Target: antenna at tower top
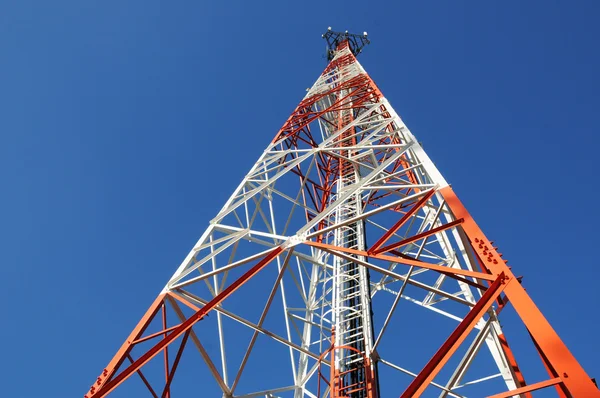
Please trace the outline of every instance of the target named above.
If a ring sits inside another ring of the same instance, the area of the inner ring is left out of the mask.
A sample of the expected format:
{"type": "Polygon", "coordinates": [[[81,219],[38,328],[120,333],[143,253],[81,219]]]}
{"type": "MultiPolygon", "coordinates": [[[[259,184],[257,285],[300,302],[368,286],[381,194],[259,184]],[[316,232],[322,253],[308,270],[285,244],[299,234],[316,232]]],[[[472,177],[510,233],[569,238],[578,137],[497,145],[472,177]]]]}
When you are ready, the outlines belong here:
{"type": "Polygon", "coordinates": [[[327,58],[330,62],[334,56],[334,52],[340,43],[347,40],[351,51],[356,57],[366,45],[371,44],[367,37],[367,32],[365,32],[361,35],[348,33],[348,31],[342,32],[338,32],[332,31],[332,27],[328,27],[327,31],[322,36],[327,42],[327,58]]]}

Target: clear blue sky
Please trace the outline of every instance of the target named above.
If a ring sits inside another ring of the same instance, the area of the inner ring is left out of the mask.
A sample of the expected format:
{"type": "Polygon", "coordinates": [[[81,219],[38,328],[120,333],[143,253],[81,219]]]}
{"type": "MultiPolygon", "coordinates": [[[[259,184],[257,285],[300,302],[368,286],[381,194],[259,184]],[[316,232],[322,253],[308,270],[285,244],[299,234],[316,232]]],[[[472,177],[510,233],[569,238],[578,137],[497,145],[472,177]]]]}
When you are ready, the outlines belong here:
{"type": "Polygon", "coordinates": [[[452,185],[489,237],[497,242],[534,299],[590,375],[600,378],[598,327],[598,209],[598,144],[600,3],[594,1],[414,2],[283,2],[33,1],[21,0],[0,4],[0,249],[0,294],[3,304],[0,338],[3,343],[0,376],[2,396],[13,397],[72,397],[82,396],[226,199],[325,66],[323,32],[329,25],[339,30],[368,31],[372,42],[359,59],[452,185]]]}

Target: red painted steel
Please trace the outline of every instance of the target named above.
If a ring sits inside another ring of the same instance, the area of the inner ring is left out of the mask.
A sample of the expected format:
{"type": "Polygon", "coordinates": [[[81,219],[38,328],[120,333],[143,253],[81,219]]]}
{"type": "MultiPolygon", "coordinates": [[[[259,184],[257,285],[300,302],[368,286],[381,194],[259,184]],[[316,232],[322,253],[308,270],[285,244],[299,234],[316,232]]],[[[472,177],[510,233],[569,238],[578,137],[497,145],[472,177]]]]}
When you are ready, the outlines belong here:
{"type": "MultiPolygon", "coordinates": [[[[561,376],[566,390],[574,397],[600,397],[600,392],[586,373],[539,310],[520,283],[512,283],[504,290],[506,295],[542,352],[547,359],[547,363],[552,372],[551,377],[555,374],[561,376]]],[[[464,206],[450,187],[439,190],[454,214],[454,218],[463,218],[462,228],[470,240],[473,248],[479,257],[483,266],[493,273],[503,272],[512,279],[515,279],[511,271],[502,259],[499,254],[477,225],[464,206]]]]}
{"type": "MultiPolygon", "coordinates": [[[[500,255],[483,233],[450,187],[440,188],[433,188],[416,202],[403,204],[389,210],[400,218],[365,251],[357,250],[326,244],[324,234],[317,233],[326,227],[325,221],[320,221],[312,230],[317,232],[315,239],[303,243],[333,253],[340,253],[428,269],[453,278],[483,291],[482,296],[440,348],[404,391],[401,397],[419,397],[481,318],[496,300],[500,305],[498,311],[510,302],[528,330],[550,376],[549,380],[528,385],[504,336],[499,334],[502,348],[520,388],[492,396],[500,398],[521,394],[529,398],[532,391],[555,385],[560,395],[566,397],[600,397],[600,392],[543,316],[500,255]],[[466,236],[481,269],[472,271],[433,264],[411,258],[396,249],[446,230],[454,230],[466,236]],[[424,206],[436,193],[442,196],[455,220],[384,246],[406,222],[424,206]]],[[[198,339],[190,328],[287,249],[276,247],[200,309],[179,296],[173,297],[194,309],[194,314],[185,318],[179,309],[175,309],[182,321],[178,325],[167,327],[167,300],[173,300],[168,293],[159,295],[87,393],[86,398],[105,397],[125,380],[134,374],[138,375],[152,396],[159,398],[140,368],[162,351],[165,377],[161,398],[170,398],[170,389],[189,336],[198,345],[198,339]],[[157,315],[161,310],[162,330],[145,336],[144,332],[157,315]],[[134,346],[150,341],[154,344],[135,359],[130,355],[134,346]],[[168,347],[181,337],[181,341],[172,364],[169,360],[168,347]],[[125,359],[131,361],[130,365],[124,366],[125,359]]],[[[323,117],[328,113],[346,110],[357,110],[380,102],[384,96],[367,73],[361,73],[327,91],[304,98],[292,113],[272,141],[292,150],[301,145],[316,148],[318,144],[310,129],[310,123],[319,120],[324,123],[331,123],[323,117]],[[315,103],[332,93],[338,99],[325,109],[316,110],[315,103]]],[[[331,152],[326,155],[320,152],[315,155],[318,177],[310,176],[299,165],[290,169],[304,186],[305,219],[309,221],[328,207],[338,178],[348,173],[353,166],[341,156],[331,152]]],[[[322,356],[330,353],[332,358],[330,380],[326,380],[319,371],[319,382],[325,379],[331,389],[330,398],[341,398],[354,389],[362,389],[368,398],[377,398],[376,383],[370,367],[376,359],[365,357],[369,378],[365,386],[345,385],[341,382],[343,375],[336,371],[333,362],[334,351],[353,347],[337,347],[333,344],[322,356]]],[[[405,195],[420,192],[419,188],[404,189],[400,184],[396,193],[393,189],[379,191],[375,189],[364,201],[363,206],[379,207],[384,199],[401,192],[405,195]]],[[[419,184],[408,157],[404,154],[393,163],[390,173],[402,172],[414,186],[419,184]]],[[[356,62],[354,56],[350,53],[331,61],[322,75],[356,62]]],[[[375,148],[372,153],[379,162],[385,159],[386,153],[375,148]]],[[[382,103],[379,108],[385,118],[391,118],[389,111],[382,103]]],[[[282,165],[297,155],[287,153],[281,161],[282,165]]],[[[352,145],[357,142],[353,128],[345,137],[352,137],[352,145]]],[[[364,265],[381,272],[386,271],[368,263],[364,265]]],[[[385,129],[390,133],[394,128],[391,122],[385,129]]],[[[392,138],[392,144],[402,144],[398,138],[392,138]]],[[[338,49],[348,45],[343,41],[338,49]]]]}
{"type": "Polygon", "coordinates": [[[419,397],[425,390],[436,375],[447,362],[452,355],[459,347],[476,324],[490,307],[496,298],[511,280],[501,273],[487,290],[481,298],[463,319],[452,334],[448,338],[445,342],[402,394],[401,398],[419,397]]]}
{"type": "Polygon", "coordinates": [[[524,395],[529,393],[535,391],[551,386],[556,385],[562,383],[562,378],[556,378],[522,387],[514,390],[494,395],[488,398],[507,398],[512,397],[518,394],[522,394],[524,395]]]}
{"type": "Polygon", "coordinates": [[[276,247],[260,261],[220,293],[193,315],[166,336],[136,360],[132,364],[109,381],[104,384],[94,393],[90,391],[89,397],[99,398],[105,396],[116,388],[120,384],[166,347],[178,337],[187,331],[217,305],[229,296],[261,270],[275,258],[285,250],[281,247],[276,247]]]}
{"type": "MultiPolygon", "coordinates": [[[[372,253],[377,253],[379,248],[407,222],[410,219],[412,215],[420,209],[431,197],[435,192],[434,188],[432,190],[419,199],[419,201],[397,222],[376,241],[367,252],[372,253]]],[[[390,249],[383,251],[389,251],[390,249]]]]}
{"type": "Polygon", "coordinates": [[[394,243],[374,251],[372,252],[375,254],[383,253],[403,246],[435,234],[442,231],[446,230],[462,223],[463,219],[459,219],[440,226],[413,236],[405,239],[399,242],[394,243]]]}

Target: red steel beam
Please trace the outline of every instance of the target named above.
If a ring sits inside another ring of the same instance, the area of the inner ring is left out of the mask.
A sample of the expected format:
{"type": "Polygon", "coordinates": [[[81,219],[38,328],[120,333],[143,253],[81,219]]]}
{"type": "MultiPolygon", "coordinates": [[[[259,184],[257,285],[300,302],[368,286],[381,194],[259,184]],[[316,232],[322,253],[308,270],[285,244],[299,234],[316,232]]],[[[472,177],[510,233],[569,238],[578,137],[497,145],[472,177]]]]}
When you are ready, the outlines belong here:
{"type": "Polygon", "coordinates": [[[481,298],[469,312],[449,337],[402,394],[400,398],[406,398],[419,397],[429,386],[433,379],[459,347],[479,320],[485,313],[493,303],[497,297],[507,285],[513,282],[514,278],[507,281],[504,274],[502,272],[486,291],[481,298]]]}
{"type": "MultiPolygon", "coordinates": [[[[501,345],[501,347],[507,359],[508,363],[511,368],[515,378],[517,381],[519,386],[527,386],[522,372],[517,363],[513,353],[508,344],[506,338],[503,333],[498,335],[498,339],[501,345]]],[[[531,393],[525,393],[523,398],[532,398],[531,393]]]]}
{"type": "MultiPolygon", "coordinates": [[[[559,376],[558,375],[552,366],[549,362],[546,356],[541,350],[539,346],[531,334],[530,336],[539,355],[542,360],[544,367],[551,378],[555,378],[559,376]]],[[[569,398],[566,393],[562,384],[557,384],[555,387],[559,398],[569,398]]]]}
{"type": "MultiPolygon", "coordinates": [[[[140,370],[138,370],[137,373],[140,377],[145,385],[153,396],[153,398],[158,398],[158,396],[154,390],[151,386],[149,382],[140,370]]],[[[135,362],[129,353],[127,356],[127,358],[130,362],[131,363],[135,362]]]]}
{"type": "MultiPolygon", "coordinates": [[[[589,376],[578,362],[529,296],[521,284],[517,283],[511,283],[506,287],[504,292],[547,360],[558,376],[562,378],[563,384],[570,395],[575,397],[600,398],[600,392],[589,376]]],[[[469,239],[474,250],[481,260],[481,264],[493,274],[503,273],[512,279],[516,279],[510,269],[505,263],[468,212],[451,187],[447,186],[439,191],[442,195],[455,218],[460,218],[464,220],[461,226],[466,235],[469,239]]]]}
{"type": "Polygon", "coordinates": [[[152,339],[158,336],[163,335],[174,329],[180,325],[176,325],[171,327],[152,334],[146,336],[133,341],[131,344],[133,345],[152,339]]]}
{"type": "Polygon", "coordinates": [[[377,250],[373,251],[373,253],[377,254],[389,251],[405,245],[412,242],[417,241],[421,239],[432,235],[445,230],[457,226],[463,222],[462,218],[440,226],[413,236],[396,243],[386,246],[377,250]]]}
{"type": "Polygon", "coordinates": [[[493,275],[485,274],[479,272],[454,268],[432,264],[416,260],[412,260],[400,257],[395,257],[384,255],[369,254],[368,252],[355,249],[340,247],[338,246],[311,241],[305,241],[303,243],[334,253],[337,251],[362,256],[402,264],[410,265],[422,268],[426,268],[446,274],[454,274],[487,280],[493,280],[497,279],[493,275]]]}
{"type": "MultiPolygon", "coordinates": [[[[166,384],[164,392],[163,390],[162,398],[170,398],[170,391],[169,384],[170,386],[169,377],[169,357],[168,346],[165,346],[164,351],[163,349],[164,359],[165,382],[166,384]]],[[[165,301],[163,301],[162,306],[162,318],[163,330],[167,329],[166,305],[165,301]]],[[[167,335],[166,330],[163,334],[163,340],[167,335]]]]}
{"type": "Polygon", "coordinates": [[[467,277],[477,278],[492,281],[496,279],[495,275],[481,273],[481,272],[467,270],[460,268],[454,268],[425,262],[416,260],[412,260],[380,254],[369,254],[365,252],[363,255],[373,258],[391,262],[413,265],[417,267],[424,268],[439,272],[449,276],[449,274],[460,275],[467,277]]]}
{"type": "Polygon", "coordinates": [[[176,357],[173,363],[172,368],[167,377],[166,384],[164,388],[162,393],[161,398],[168,398],[170,395],[170,386],[174,377],[176,371],[183,351],[187,342],[191,329],[188,329],[184,334],[182,341],[178,350],[176,354],[176,357]]]}
{"type": "Polygon", "coordinates": [[[92,385],[84,398],[89,398],[98,392],[114,374],[116,370],[120,367],[129,354],[133,346],[133,342],[138,339],[145,330],[160,308],[164,298],[164,294],[160,294],[155,300],[118,351],[106,367],[101,375],[97,379],[95,385],[92,385]]]}
{"type": "Polygon", "coordinates": [[[368,251],[370,253],[375,252],[399,229],[403,226],[405,222],[427,202],[435,192],[435,189],[431,189],[431,191],[426,194],[410,209],[406,213],[401,219],[397,222],[378,240],[374,243],[368,251]]]}
{"type": "Polygon", "coordinates": [[[562,383],[563,380],[558,377],[553,379],[552,379],[526,386],[510,391],[509,391],[491,396],[487,398],[507,398],[526,393],[528,393],[544,388],[562,383]]]}
{"type": "Polygon", "coordinates": [[[285,250],[281,247],[276,247],[260,261],[230,285],[184,322],[135,361],[128,367],[100,388],[96,393],[91,395],[91,397],[103,397],[112,391],[133,373],[139,369],[174,340],[192,327],[196,323],[206,316],[206,314],[228,297],[268,264],[276,257],[285,250]]]}

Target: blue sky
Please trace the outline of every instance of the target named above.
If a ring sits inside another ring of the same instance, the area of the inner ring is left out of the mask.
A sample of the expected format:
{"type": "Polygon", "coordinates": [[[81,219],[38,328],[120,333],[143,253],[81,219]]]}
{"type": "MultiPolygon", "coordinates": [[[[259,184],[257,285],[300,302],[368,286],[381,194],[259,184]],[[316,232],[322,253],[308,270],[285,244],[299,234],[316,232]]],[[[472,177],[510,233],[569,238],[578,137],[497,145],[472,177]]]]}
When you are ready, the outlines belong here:
{"type": "Polygon", "coordinates": [[[0,186],[0,275],[3,310],[1,379],[5,396],[34,397],[43,389],[49,397],[82,396],[249,168],[325,66],[323,32],[329,25],[338,30],[368,31],[372,43],[359,58],[490,238],[497,242],[535,301],[591,376],[600,378],[598,324],[597,224],[597,111],[600,104],[598,2],[588,1],[424,2],[289,2],[23,1],[0,4],[0,186]]]}

